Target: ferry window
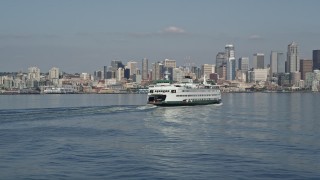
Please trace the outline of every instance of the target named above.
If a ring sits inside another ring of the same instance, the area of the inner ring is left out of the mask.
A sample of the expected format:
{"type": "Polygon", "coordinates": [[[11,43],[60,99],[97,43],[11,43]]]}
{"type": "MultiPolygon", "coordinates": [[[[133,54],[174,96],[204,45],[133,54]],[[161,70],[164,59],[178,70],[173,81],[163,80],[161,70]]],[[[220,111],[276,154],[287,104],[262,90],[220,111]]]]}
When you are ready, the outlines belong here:
{"type": "Polygon", "coordinates": [[[153,93],[153,90],[150,90],[150,93],[153,93]]]}
{"type": "Polygon", "coordinates": [[[171,93],[176,93],[176,90],[171,90],[171,93]]]}

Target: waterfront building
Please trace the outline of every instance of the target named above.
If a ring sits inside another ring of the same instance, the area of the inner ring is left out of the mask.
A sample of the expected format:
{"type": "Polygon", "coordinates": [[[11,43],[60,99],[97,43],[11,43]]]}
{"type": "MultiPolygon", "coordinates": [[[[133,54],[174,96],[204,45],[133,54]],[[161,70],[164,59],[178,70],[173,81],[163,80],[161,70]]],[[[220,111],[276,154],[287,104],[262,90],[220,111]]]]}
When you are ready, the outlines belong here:
{"type": "Polygon", "coordinates": [[[0,81],[0,86],[1,84],[4,88],[9,89],[13,88],[14,86],[14,80],[12,76],[1,76],[0,79],[1,83],[0,81]]]}
{"type": "Polygon", "coordinates": [[[320,81],[320,70],[313,70],[315,71],[306,73],[305,87],[312,90],[312,91],[316,91],[317,93],[320,89],[319,83],[320,81]]]}
{"type": "Polygon", "coordinates": [[[313,50],[313,70],[320,70],[320,50],[313,50]]]}
{"type": "Polygon", "coordinates": [[[253,68],[256,69],[264,69],[264,54],[262,53],[255,53],[253,56],[253,68]]]}
{"type": "Polygon", "coordinates": [[[0,85],[3,85],[4,80],[6,76],[0,76],[0,85]]]}
{"type": "Polygon", "coordinates": [[[286,87],[290,86],[290,73],[278,73],[278,85],[281,86],[286,87]]]}
{"type": "Polygon", "coordinates": [[[148,80],[149,79],[148,76],[148,59],[147,58],[143,58],[142,61],[142,80],[148,80]]]}
{"type": "Polygon", "coordinates": [[[117,80],[114,78],[110,79],[105,79],[105,87],[112,86],[112,85],[116,85],[117,84],[117,80]]]}
{"type": "Polygon", "coordinates": [[[306,76],[306,73],[314,71],[313,70],[313,62],[312,60],[302,59],[300,61],[300,65],[301,79],[304,80],[305,80],[306,76]]]}
{"type": "Polygon", "coordinates": [[[59,72],[59,68],[54,67],[49,70],[49,75],[48,77],[50,81],[51,81],[53,85],[57,86],[59,83],[59,74],[60,76],[59,72]]]}
{"type": "Polygon", "coordinates": [[[225,47],[225,56],[227,63],[227,80],[235,80],[236,67],[235,54],[235,50],[234,45],[231,44],[227,44],[225,47]]]}
{"type": "Polygon", "coordinates": [[[300,66],[299,65],[299,60],[298,47],[297,43],[293,42],[288,45],[287,54],[287,72],[290,72],[288,73],[299,71],[300,66]]]}
{"type": "Polygon", "coordinates": [[[290,75],[290,84],[293,85],[297,85],[301,79],[301,75],[300,72],[296,71],[297,72],[291,72],[290,75]]]}
{"type": "Polygon", "coordinates": [[[209,78],[209,76],[211,73],[215,73],[215,65],[211,64],[203,64],[201,69],[203,77],[205,74],[206,78],[209,78]]]}
{"type": "Polygon", "coordinates": [[[311,89],[312,85],[313,78],[314,74],[313,72],[307,72],[305,75],[305,88],[310,89],[311,89]]]}
{"type": "Polygon", "coordinates": [[[252,79],[251,83],[252,82],[267,81],[268,76],[269,68],[264,68],[266,69],[253,69],[253,73],[251,77],[252,79]]]}
{"type": "Polygon", "coordinates": [[[253,69],[249,69],[251,70],[248,70],[246,79],[246,83],[253,83],[254,81],[253,76],[254,78],[253,72],[254,74],[253,69]]]}
{"type": "Polygon", "coordinates": [[[236,73],[236,80],[240,82],[246,82],[247,78],[247,75],[248,71],[237,70],[236,73]]]}
{"type": "Polygon", "coordinates": [[[218,74],[216,73],[212,73],[209,75],[209,79],[212,80],[216,83],[218,80],[218,74]]]}
{"type": "Polygon", "coordinates": [[[59,79],[59,68],[54,67],[50,69],[49,72],[49,79],[59,79]]]}
{"type": "Polygon", "coordinates": [[[88,73],[81,73],[80,75],[80,79],[86,81],[91,80],[91,75],[88,73]]]}
{"type": "Polygon", "coordinates": [[[28,79],[37,80],[35,81],[40,81],[40,69],[37,67],[29,67],[28,70],[28,79]]]}
{"type": "Polygon", "coordinates": [[[17,78],[13,80],[13,85],[14,83],[13,87],[18,89],[22,89],[26,88],[26,81],[24,80],[22,80],[18,78],[17,78]]]}

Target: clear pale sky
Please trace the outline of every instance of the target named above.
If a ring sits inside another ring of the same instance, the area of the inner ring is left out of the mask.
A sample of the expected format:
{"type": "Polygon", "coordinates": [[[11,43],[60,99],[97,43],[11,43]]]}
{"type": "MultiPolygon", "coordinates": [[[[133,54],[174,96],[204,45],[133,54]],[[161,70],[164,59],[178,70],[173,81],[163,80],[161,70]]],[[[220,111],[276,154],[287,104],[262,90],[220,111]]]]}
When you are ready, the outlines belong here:
{"type": "Polygon", "coordinates": [[[299,44],[300,58],[312,59],[312,50],[320,48],[320,0],[314,0],[162,0],[0,0],[0,72],[25,71],[31,66],[38,66],[43,73],[55,66],[66,72],[87,72],[91,73],[96,70],[102,70],[104,65],[110,65],[111,60],[121,60],[125,62],[134,60],[140,63],[142,58],[146,57],[151,62],[159,61],[167,58],[177,60],[178,65],[184,65],[189,58],[199,66],[205,63],[213,64],[217,53],[224,50],[225,45],[231,43],[235,45],[236,57],[247,56],[251,59],[254,53],[265,53],[265,60],[268,64],[271,50],[277,50],[286,53],[288,44],[294,41],[299,44]]]}

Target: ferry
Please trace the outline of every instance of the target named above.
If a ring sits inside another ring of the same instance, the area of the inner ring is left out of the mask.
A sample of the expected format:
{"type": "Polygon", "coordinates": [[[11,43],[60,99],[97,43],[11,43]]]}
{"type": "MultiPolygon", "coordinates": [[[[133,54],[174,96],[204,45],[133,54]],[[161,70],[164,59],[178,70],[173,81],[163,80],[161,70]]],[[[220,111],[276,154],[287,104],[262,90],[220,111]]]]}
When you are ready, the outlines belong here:
{"type": "Polygon", "coordinates": [[[44,89],[43,93],[48,94],[73,94],[77,92],[71,87],[58,87],[60,88],[53,87],[49,87],[45,89],[44,89]]]}
{"type": "Polygon", "coordinates": [[[159,81],[154,85],[149,85],[148,98],[147,103],[158,106],[187,106],[197,105],[220,104],[222,101],[219,86],[215,85],[207,84],[205,78],[203,84],[199,84],[193,83],[193,81],[190,77],[186,76],[181,83],[175,83],[171,84],[170,81],[166,80],[159,81]]]}

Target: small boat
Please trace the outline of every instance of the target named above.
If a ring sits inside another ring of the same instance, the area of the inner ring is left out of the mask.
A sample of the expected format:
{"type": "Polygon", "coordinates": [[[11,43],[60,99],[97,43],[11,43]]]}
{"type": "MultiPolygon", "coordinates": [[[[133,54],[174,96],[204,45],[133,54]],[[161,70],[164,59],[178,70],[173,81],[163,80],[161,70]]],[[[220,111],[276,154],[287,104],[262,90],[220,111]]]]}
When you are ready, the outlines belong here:
{"type": "Polygon", "coordinates": [[[159,106],[185,106],[198,105],[217,104],[221,103],[222,99],[221,98],[221,94],[219,86],[215,85],[207,84],[205,78],[203,84],[193,83],[193,80],[188,76],[186,76],[181,83],[171,83],[167,80],[158,81],[155,85],[150,85],[148,93],[148,104],[159,106]]]}

